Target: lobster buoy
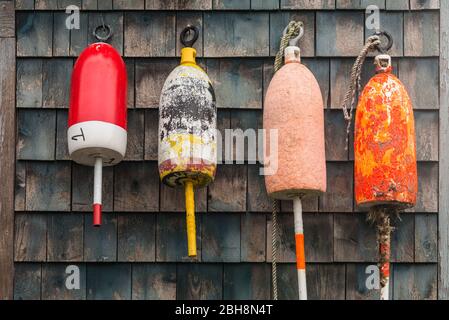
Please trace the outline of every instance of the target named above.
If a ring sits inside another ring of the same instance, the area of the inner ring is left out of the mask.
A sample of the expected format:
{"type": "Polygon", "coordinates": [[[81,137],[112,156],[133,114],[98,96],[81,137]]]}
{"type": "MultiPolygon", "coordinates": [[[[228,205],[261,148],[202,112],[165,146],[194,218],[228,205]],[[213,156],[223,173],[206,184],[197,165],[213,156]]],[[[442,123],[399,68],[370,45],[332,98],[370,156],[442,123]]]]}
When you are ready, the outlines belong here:
{"type": "Polygon", "coordinates": [[[196,63],[196,51],[192,46],[198,37],[199,31],[195,26],[188,26],[181,32],[181,41],[185,46],[181,52],[181,64],[173,70],[165,81],[160,98],[159,115],[159,151],[158,158],[160,179],[163,183],[171,187],[185,186],[188,254],[191,258],[197,256],[196,241],[196,232],[194,208],[194,188],[204,187],[214,180],[217,163],[217,151],[216,130],[217,114],[214,90],[208,76],[196,63]],[[186,39],[193,33],[191,41],[186,39]]]}
{"type": "Polygon", "coordinates": [[[68,120],[68,149],[71,157],[76,163],[94,167],[93,226],[101,226],[102,167],[115,165],[121,161],[125,155],[127,142],[127,76],[125,64],[120,55],[110,44],[99,42],[90,45],[82,52],[75,64],[71,81],[70,105],[68,120]]]}
{"type": "Polygon", "coordinates": [[[361,94],[356,112],[354,150],[355,168],[355,195],[357,207],[370,210],[369,219],[377,224],[380,260],[380,266],[381,300],[389,300],[390,254],[390,237],[391,229],[389,212],[395,212],[412,207],[416,204],[418,186],[414,118],[411,100],[404,86],[398,78],[392,74],[391,56],[382,54],[375,58],[376,74],[368,83],[361,94]]]}
{"type": "Polygon", "coordinates": [[[404,86],[398,78],[392,74],[391,57],[387,55],[376,56],[377,73],[368,83],[362,92],[356,112],[354,153],[355,159],[355,195],[357,205],[362,208],[369,208],[380,205],[393,205],[402,208],[408,208],[414,206],[416,202],[418,185],[417,174],[415,132],[412,103],[404,86]]]}
{"type": "Polygon", "coordinates": [[[267,145],[271,145],[270,138],[273,130],[278,132],[278,148],[277,159],[271,155],[265,155],[264,164],[276,168],[272,174],[265,175],[265,182],[268,195],[274,199],[283,200],[294,200],[294,214],[299,293],[299,297],[302,301],[307,299],[305,272],[305,265],[304,242],[301,199],[305,196],[318,195],[326,191],[326,173],[323,100],[319,85],[311,71],[301,63],[300,48],[293,43],[300,38],[290,40],[290,45],[284,51],[285,65],[276,72],[268,88],[265,100],[263,120],[263,124],[267,138],[267,145]]]}

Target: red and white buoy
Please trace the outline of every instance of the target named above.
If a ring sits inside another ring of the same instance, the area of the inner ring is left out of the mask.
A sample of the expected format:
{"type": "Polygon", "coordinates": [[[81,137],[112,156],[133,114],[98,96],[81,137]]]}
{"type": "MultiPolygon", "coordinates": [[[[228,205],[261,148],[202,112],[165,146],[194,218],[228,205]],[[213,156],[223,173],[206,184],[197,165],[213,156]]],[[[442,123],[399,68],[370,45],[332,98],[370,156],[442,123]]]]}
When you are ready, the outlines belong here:
{"type": "Polygon", "coordinates": [[[100,42],[91,45],[82,52],[75,64],[72,76],[69,114],[68,119],[68,147],[71,158],[77,163],[94,167],[93,225],[101,226],[102,186],[102,167],[115,165],[121,161],[125,155],[127,142],[127,77],[125,64],[119,53],[110,45],[106,43],[100,42]]]}

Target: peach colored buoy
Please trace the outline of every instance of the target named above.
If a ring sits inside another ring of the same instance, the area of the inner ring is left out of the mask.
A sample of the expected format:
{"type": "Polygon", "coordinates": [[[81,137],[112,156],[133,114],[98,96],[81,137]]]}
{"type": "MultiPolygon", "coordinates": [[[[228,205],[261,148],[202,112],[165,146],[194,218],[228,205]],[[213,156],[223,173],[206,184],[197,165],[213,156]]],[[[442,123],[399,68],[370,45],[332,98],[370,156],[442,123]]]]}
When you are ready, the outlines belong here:
{"type": "Polygon", "coordinates": [[[300,49],[290,41],[290,46],[284,50],[285,64],[274,76],[269,86],[265,100],[263,121],[267,139],[267,145],[273,145],[270,141],[273,130],[277,132],[278,141],[277,148],[277,154],[265,154],[264,164],[265,168],[270,167],[270,172],[265,174],[265,182],[267,191],[270,197],[280,200],[293,200],[298,281],[299,300],[307,300],[303,224],[301,199],[305,196],[322,194],[326,189],[326,172],[323,99],[317,81],[311,71],[301,63],[300,49]]]}
{"type": "MultiPolygon", "coordinates": [[[[323,100],[319,86],[314,76],[308,68],[301,63],[295,47],[288,47],[285,52],[286,57],[285,64],[274,76],[270,84],[266,95],[263,120],[264,126],[267,132],[267,139],[269,139],[269,130],[278,130],[278,157],[277,173],[265,176],[265,182],[268,194],[275,199],[288,200],[300,195],[319,194],[326,191],[326,177],[323,100]]],[[[269,155],[269,161],[273,162],[273,157],[269,155]]]]}

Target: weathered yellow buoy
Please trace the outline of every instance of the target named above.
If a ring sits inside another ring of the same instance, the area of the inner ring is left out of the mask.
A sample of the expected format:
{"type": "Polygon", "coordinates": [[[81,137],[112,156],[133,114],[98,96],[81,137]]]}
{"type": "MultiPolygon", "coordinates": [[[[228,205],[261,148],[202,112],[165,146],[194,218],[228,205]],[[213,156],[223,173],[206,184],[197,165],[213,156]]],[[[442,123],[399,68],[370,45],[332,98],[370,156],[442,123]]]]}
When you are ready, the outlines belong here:
{"type": "Polygon", "coordinates": [[[186,47],[181,50],[181,64],[172,71],[166,80],[161,93],[159,111],[159,171],[162,182],[171,187],[184,186],[185,190],[187,227],[188,253],[189,257],[195,257],[197,253],[196,244],[196,232],[194,206],[194,188],[204,187],[214,180],[217,162],[217,152],[216,129],[217,115],[214,91],[210,79],[202,68],[196,64],[196,51],[192,46],[197,39],[199,32],[195,26],[188,26],[181,32],[181,41],[186,47]],[[193,38],[187,41],[187,37],[193,32],[193,38]]]}

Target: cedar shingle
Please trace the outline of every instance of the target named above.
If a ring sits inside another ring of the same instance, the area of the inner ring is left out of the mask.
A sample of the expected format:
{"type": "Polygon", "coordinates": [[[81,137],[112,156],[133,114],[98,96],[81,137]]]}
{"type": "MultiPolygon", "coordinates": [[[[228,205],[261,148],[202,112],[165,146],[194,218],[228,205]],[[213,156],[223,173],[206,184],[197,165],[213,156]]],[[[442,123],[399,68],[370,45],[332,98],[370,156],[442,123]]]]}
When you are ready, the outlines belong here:
{"type": "Polygon", "coordinates": [[[176,43],[175,30],[175,13],[149,12],[139,12],[137,13],[125,13],[125,19],[124,23],[126,27],[124,35],[124,52],[125,56],[142,57],[164,57],[175,56],[175,47],[176,43]]]}
{"type": "Polygon", "coordinates": [[[204,56],[209,57],[256,56],[267,56],[269,53],[269,17],[268,13],[256,13],[252,14],[246,13],[222,13],[215,12],[213,13],[204,13],[204,56]]]}
{"type": "Polygon", "coordinates": [[[347,12],[341,11],[337,12],[325,11],[319,11],[316,15],[316,30],[317,34],[316,45],[316,56],[357,56],[362,48],[364,41],[364,16],[362,12],[347,12]]]}

